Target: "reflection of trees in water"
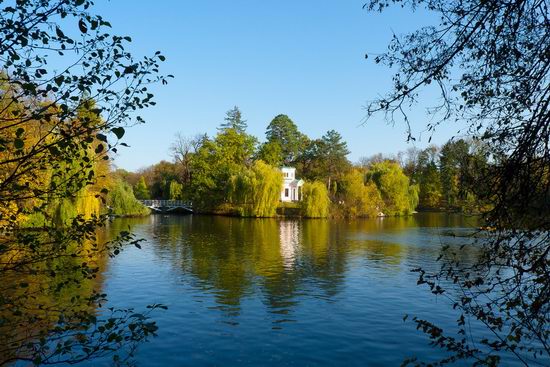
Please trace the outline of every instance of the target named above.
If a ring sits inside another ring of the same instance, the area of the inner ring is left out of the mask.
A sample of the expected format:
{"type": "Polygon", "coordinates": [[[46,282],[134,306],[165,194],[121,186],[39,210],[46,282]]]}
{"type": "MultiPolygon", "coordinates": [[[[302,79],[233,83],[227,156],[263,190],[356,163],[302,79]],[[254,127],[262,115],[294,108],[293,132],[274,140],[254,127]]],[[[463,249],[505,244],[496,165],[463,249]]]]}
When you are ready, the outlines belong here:
{"type": "Polygon", "coordinates": [[[439,213],[431,212],[429,213],[419,213],[414,215],[395,217],[384,217],[373,219],[356,219],[348,223],[351,228],[355,228],[368,233],[392,231],[414,228],[470,228],[479,226],[480,219],[479,216],[468,216],[460,214],[446,213],[439,213]]]}
{"type": "Polygon", "coordinates": [[[301,269],[304,278],[313,283],[326,294],[318,294],[318,296],[330,297],[334,295],[338,292],[344,278],[345,266],[346,260],[348,253],[345,242],[345,231],[342,224],[338,222],[332,223],[326,220],[307,220],[303,222],[302,235],[302,250],[303,254],[302,261],[303,265],[301,269]]]}
{"type": "Polygon", "coordinates": [[[250,256],[247,244],[247,233],[251,231],[247,226],[246,221],[220,217],[188,217],[155,216],[155,221],[149,230],[157,255],[167,258],[176,263],[183,275],[190,275],[194,287],[215,296],[216,302],[226,312],[230,315],[235,315],[239,313],[241,300],[250,287],[252,273],[243,259],[250,256]]]}
{"type": "MultiPolygon", "coordinates": [[[[57,244],[41,246],[30,251],[23,246],[13,251],[3,253],[0,259],[3,269],[0,281],[0,293],[3,307],[0,311],[0,364],[16,358],[21,359],[31,355],[36,343],[43,339],[45,345],[53,340],[66,341],[68,336],[76,331],[64,332],[63,328],[81,319],[97,315],[95,299],[100,298],[103,279],[102,275],[107,259],[107,255],[92,248],[94,242],[87,241],[78,249],[70,251],[78,256],[51,257],[47,255],[57,244]],[[13,261],[13,257],[17,257],[20,268],[9,270],[10,265],[13,261]],[[35,260],[41,258],[36,253],[43,253],[42,260],[35,260]]],[[[99,232],[98,243],[102,243],[104,236],[99,232]]],[[[43,353],[45,359],[53,353],[43,353]]],[[[48,235],[38,233],[38,235],[44,238],[48,235]]],[[[78,331],[83,333],[87,330],[83,328],[78,331]]],[[[49,240],[44,239],[44,244],[49,240]]]]}
{"type": "Polygon", "coordinates": [[[374,219],[360,219],[347,223],[346,228],[350,250],[363,252],[367,258],[379,260],[386,263],[397,264],[405,261],[409,265],[430,258],[437,258],[446,245],[457,250],[457,255],[464,259],[474,259],[478,256],[474,248],[463,249],[460,247],[476,233],[475,227],[479,225],[479,218],[474,216],[465,216],[456,214],[438,213],[420,213],[420,214],[404,217],[389,217],[374,219]]]}
{"type": "Polygon", "coordinates": [[[449,213],[421,213],[420,215],[416,215],[415,218],[419,226],[426,227],[453,228],[466,228],[475,227],[479,226],[480,220],[479,216],[472,215],[468,215],[449,213]]]}
{"type": "Polygon", "coordinates": [[[354,257],[365,258],[367,268],[375,263],[379,271],[398,272],[396,266],[407,260],[407,266],[418,259],[437,258],[440,247],[416,245],[404,242],[377,240],[376,236],[421,226],[427,227],[441,225],[451,225],[439,214],[431,218],[419,216],[350,221],[250,219],[208,216],[152,216],[152,225],[143,226],[144,235],[150,238],[156,255],[176,265],[176,269],[201,293],[213,295],[218,308],[231,318],[240,314],[243,299],[250,295],[262,293],[262,301],[269,312],[277,315],[277,321],[290,320],[292,311],[302,301],[310,297],[329,299],[341,292],[348,260],[354,257]]]}
{"type": "MultiPolygon", "coordinates": [[[[368,240],[348,240],[347,244],[348,244],[349,251],[360,252],[367,260],[372,261],[379,262],[385,265],[398,265],[402,263],[403,259],[407,254],[409,250],[408,246],[402,244],[384,241],[368,240]]],[[[388,267],[386,271],[396,271],[395,267],[388,267]]]]}
{"type": "MultiPolygon", "coordinates": [[[[15,237],[7,237],[5,232],[1,237],[0,266],[2,270],[0,280],[0,365],[24,362],[28,364],[42,365],[53,364],[72,364],[95,358],[117,358],[121,364],[132,363],[133,353],[142,341],[154,334],[157,328],[149,316],[156,308],[166,308],[162,305],[149,305],[145,311],[102,307],[107,302],[103,293],[104,275],[109,263],[109,257],[122,251],[128,246],[140,245],[129,232],[139,220],[118,219],[101,227],[95,227],[81,239],[71,228],[20,231],[15,233],[15,237]]],[[[149,220],[141,218],[141,223],[149,220]]]]}
{"type": "Polygon", "coordinates": [[[117,220],[97,230],[79,244],[69,240],[60,243],[57,231],[26,231],[18,234],[23,237],[40,239],[29,242],[36,246],[25,246],[13,241],[14,247],[5,249],[0,256],[2,271],[0,279],[0,299],[3,306],[0,310],[0,366],[16,359],[39,364],[53,364],[74,363],[97,357],[103,357],[115,350],[120,360],[131,357],[129,353],[134,350],[145,334],[154,332],[156,327],[147,316],[156,305],[142,315],[131,309],[106,309],[101,307],[106,301],[103,292],[104,274],[108,264],[109,255],[123,250],[125,246],[131,245],[129,235],[119,236],[120,232],[130,230],[131,221],[117,220]]]}
{"type": "Polygon", "coordinates": [[[245,219],[207,216],[183,217],[155,216],[153,225],[147,229],[147,235],[155,244],[154,248],[157,255],[166,258],[177,265],[184,276],[190,276],[194,287],[214,296],[219,308],[230,315],[238,315],[243,297],[253,293],[255,286],[259,286],[269,311],[278,314],[287,314],[297,303],[300,295],[309,294],[329,296],[335,293],[343,278],[345,252],[338,249],[338,241],[331,241],[329,224],[325,221],[315,221],[314,226],[307,221],[280,221],[272,219],[245,219]]]}

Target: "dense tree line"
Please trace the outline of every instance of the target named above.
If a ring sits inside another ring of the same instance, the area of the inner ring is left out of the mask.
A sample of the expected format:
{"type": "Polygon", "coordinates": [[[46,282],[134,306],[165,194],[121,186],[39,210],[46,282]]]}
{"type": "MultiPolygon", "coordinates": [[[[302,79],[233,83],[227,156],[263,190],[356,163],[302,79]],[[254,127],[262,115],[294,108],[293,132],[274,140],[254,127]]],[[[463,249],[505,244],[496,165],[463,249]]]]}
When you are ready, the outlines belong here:
{"type": "Polygon", "coordinates": [[[487,148],[479,142],[471,139],[451,139],[441,147],[432,145],[423,150],[412,148],[405,153],[398,154],[397,159],[403,167],[405,174],[415,183],[419,185],[419,209],[441,209],[468,212],[478,212],[489,204],[481,202],[477,194],[481,189],[478,177],[489,165],[491,157],[487,148]]]}
{"type": "Polygon", "coordinates": [[[247,125],[238,106],[228,111],[215,136],[203,134],[190,138],[178,133],[170,149],[173,162],[163,161],[134,173],[118,170],[118,175],[134,188],[134,195],[140,199],[175,199],[191,201],[197,211],[249,216],[273,216],[278,205],[277,187],[281,188],[282,178],[270,173],[283,166],[291,166],[297,168],[297,176],[308,183],[303,191],[302,213],[306,216],[372,217],[380,215],[407,215],[417,210],[444,210],[477,212],[482,208],[471,186],[477,172],[489,165],[489,155],[483,147],[471,140],[451,140],[442,147],[431,146],[423,150],[412,148],[393,157],[376,156],[361,159],[356,165],[349,161],[347,144],[336,130],[331,130],[319,138],[311,139],[285,114],[276,115],[268,124],[263,144],[246,132],[247,125]],[[307,208],[307,203],[318,204],[326,209],[307,208]],[[257,202],[262,202],[263,208],[257,207],[257,202]]]}

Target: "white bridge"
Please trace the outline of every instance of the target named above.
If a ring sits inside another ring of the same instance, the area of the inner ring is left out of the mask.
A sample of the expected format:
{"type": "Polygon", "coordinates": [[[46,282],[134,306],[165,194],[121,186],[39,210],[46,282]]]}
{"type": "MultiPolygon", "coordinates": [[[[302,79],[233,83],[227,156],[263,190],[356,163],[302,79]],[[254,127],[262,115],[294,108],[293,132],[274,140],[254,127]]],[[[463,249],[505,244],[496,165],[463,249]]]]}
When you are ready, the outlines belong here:
{"type": "Polygon", "coordinates": [[[174,212],[193,213],[192,204],[191,202],[180,200],[139,200],[145,206],[156,212],[163,213],[174,212]]]}

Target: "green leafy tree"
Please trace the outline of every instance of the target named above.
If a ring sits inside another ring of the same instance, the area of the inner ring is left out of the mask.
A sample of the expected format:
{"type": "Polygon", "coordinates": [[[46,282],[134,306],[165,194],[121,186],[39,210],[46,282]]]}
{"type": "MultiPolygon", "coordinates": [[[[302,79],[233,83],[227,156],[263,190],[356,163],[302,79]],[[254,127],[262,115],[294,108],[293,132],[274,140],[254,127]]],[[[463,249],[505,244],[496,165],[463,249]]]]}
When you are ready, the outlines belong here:
{"type": "Polygon", "coordinates": [[[341,193],[339,196],[339,204],[344,207],[346,217],[375,217],[379,214],[383,207],[382,199],[379,191],[376,185],[372,182],[365,182],[363,173],[356,169],[353,169],[344,175],[341,181],[341,193]]]}
{"type": "Polygon", "coordinates": [[[242,172],[231,177],[229,191],[229,199],[231,203],[237,206],[241,216],[262,217],[271,217],[275,215],[277,207],[279,203],[280,195],[283,179],[281,171],[261,161],[256,161],[251,168],[244,168],[242,172]]]}
{"type": "Polygon", "coordinates": [[[178,180],[178,175],[177,164],[163,160],[150,167],[149,180],[150,178],[150,188],[151,196],[156,199],[165,199],[165,200],[170,198],[170,182],[178,180]]]}
{"type": "MultiPolygon", "coordinates": [[[[439,208],[442,198],[442,189],[440,172],[438,167],[439,161],[439,147],[432,145],[422,151],[416,151],[415,162],[409,161],[409,170],[413,170],[411,177],[410,175],[411,182],[417,183],[419,186],[419,203],[422,208],[429,209],[439,208]],[[412,163],[414,168],[410,166],[412,163]]],[[[406,168],[404,168],[404,172],[408,169],[406,168]]],[[[409,159],[413,158],[409,156],[409,159]]]]}
{"type": "Polygon", "coordinates": [[[266,132],[267,143],[277,143],[281,148],[281,160],[283,165],[292,165],[297,158],[300,151],[303,147],[303,134],[300,133],[296,125],[287,115],[281,114],[275,116],[268,126],[266,132]]]}
{"type": "Polygon", "coordinates": [[[194,206],[199,210],[210,211],[214,209],[223,203],[227,202],[228,186],[231,177],[240,173],[243,167],[248,167],[252,164],[252,160],[256,144],[256,138],[232,128],[221,129],[213,140],[205,140],[202,145],[193,156],[191,163],[191,168],[193,172],[193,178],[190,189],[194,206]]]}
{"type": "Polygon", "coordinates": [[[267,163],[273,166],[277,167],[283,165],[283,151],[280,143],[275,141],[270,141],[272,142],[267,142],[261,145],[257,155],[258,159],[262,160],[267,163]]]}
{"type": "Polygon", "coordinates": [[[420,199],[419,197],[420,203],[424,208],[437,208],[440,206],[442,197],[442,188],[440,172],[435,162],[431,161],[421,168],[420,174],[418,178],[420,193],[419,191],[420,199]]]}
{"type": "Polygon", "coordinates": [[[467,141],[463,139],[458,140],[450,140],[442,147],[440,157],[440,172],[443,190],[448,207],[454,209],[458,209],[468,212],[479,212],[482,208],[487,207],[488,202],[487,198],[491,197],[489,183],[480,177],[487,172],[489,167],[487,146],[484,142],[467,141]]]}
{"type": "Polygon", "coordinates": [[[139,170],[138,174],[140,178],[143,177],[151,198],[156,199],[169,199],[170,195],[170,181],[176,181],[180,182],[181,172],[180,170],[181,166],[177,163],[161,160],[161,161],[148,167],[139,170]]]}
{"type": "Polygon", "coordinates": [[[420,193],[420,186],[417,184],[409,184],[408,194],[409,206],[407,213],[410,214],[414,212],[418,206],[420,201],[419,195],[420,193]]]}
{"type": "Polygon", "coordinates": [[[415,208],[410,205],[418,202],[418,198],[411,200],[409,194],[415,194],[416,190],[410,190],[409,178],[403,172],[398,163],[390,161],[384,161],[384,162],[372,164],[367,175],[367,180],[375,183],[379,190],[384,204],[383,209],[384,215],[406,215],[412,213],[415,208]]]}
{"type": "Polygon", "coordinates": [[[224,185],[221,181],[220,177],[223,172],[216,158],[219,155],[216,143],[210,139],[206,139],[191,160],[191,168],[194,173],[191,183],[190,194],[195,210],[207,210],[211,209],[219,204],[223,201],[224,189],[224,185]]]}
{"type": "Polygon", "coordinates": [[[418,206],[424,210],[439,209],[442,204],[442,194],[441,181],[439,169],[439,147],[435,145],[431,145],[427,148],[422,150],[414,147],[410,148],[405,152],[399,152],[396,156],[386,157],[381,154],[377,154],[371,157],[362,159],[361,163],[364,171],[367,172],[372,165],[387,162],[395,162],[401,167],[403,172],[409,179],[410,195],[411,203],[417,203],[409,205],[412,211],[418,206]]]}
{"type": "Polygon", "coordinates": [[[440,155],[440,166],[442,186],[447,204],[452,207],[460,207],[462,201],[466,196],[464,181],[467,174],[469,157],[469,146],[465,140],[461,139],[456,141],[449,141],[442,147],[440,155]]]}
{"type": "Polygon", "coordinates": [[[304,149],[300,153],[296,163],[297,171],[301,173],[301,176],[309,180],[324,180],[324,168],[325,164],[323,155],[325,150],[324,143],[321,139],[308,140],[304,149]]]}
{"type": "MultiPolygon", "coordinates": [[[[45,210],[29,213],[28,218],[21,224],[26,227],[61,226],[69,225],[79,215],[88,218],[99,215],[101,211],[101,189],[109,186],[108,173],[110,169],[109,161],[97,156],[105,149],[102,141],[95,139],[89,146],[82,146],[74,152],[71,162],[65,162],[43,175],[39,186],[43,187],[52,186],[62,186],[66,183],[71,183],[71,178],[77,175],[84,175],[89,179],[91,184],[81,187],[76,184],[71,184],[67,191],[72,193],[66,197],[59,197],[51,196],[44,200],[42,205],[45,210]]],[[[75,119],[79,122],[92,127],[101,125],[102,121],[101,117],[97,114],[95,102],[88,98],[81,98],[75,119]]],[[[39,133],[32,138],[42,138],[39,133]]]]}
{"type": "Polygon", "coordinates": [[[214,141],[216,145],[218,158],[222,159],[222,165],[224,165],[231,169],[237,166],[250,165],[255,151],[255,147],[257,142],[256,138],[252,136],[235,129],[228,129],[219,133],[216,137],[214,141]]]}
{"type": "Polygon", "coordinates": [[[146,200],[150,199],[150,195],[149,190],[146,184],[145,179],[142,175],[139,180],[135,186],[134,185],[133,191],[136,198],[140,200],[146,200]]]}
{"type": "Polygon", "coordinates": [[[130,185],[119,179],[113,182],[110,186],[107,198],[107,204],[109,208],[109,213],[116,216],[143,216],[149,214],[150,210],[139,202],[134,195],[134,193],[130,185]]]}
{"type": "Polygon", "coordinates": [[[332,193],[334,190],[334,183],[352,166],[347,158],[349,151],[346,143],[338,132],[331,130],[326,133],[322,138],[309,141],[306,147],[299,156],[297,162],[297,166],[303,177],[309,180],[323,180],[332,193]]]}
{"type": "Polygon", "coordinates": [[[332,189],[332,183],[340,174],[348,169],[350,165],[347,156],[350,152],[345,141],[343,141],[342,136],[334,130],[329,130],[322,138],[321,152],[323,159],[325,174],[327,178],[327,187],[332,189]]]}
{"type": "Polygon", "coordinates": [[[172,180],[171,182],[170,180],[169,191],[169,200],[180,200],[182,199],[183,191],[183,185],[174,180],[172,180]]]}
{"type": "Polygon", "coordinates": [[[303,215],[308,218],[325,218],[329,216],[330,203],[329,194],[325,184],[319,181],[315,181],[313,182],[306,182],[302,188],[302,201],[300,202],[303,215]]]}
{"type": "Polygon", "coordinates": [[[132,187],[136,185],[139,180],[141,176],[139,173],[125,170],[125,169],[118,168],[112,172],[111,173],[114,179],[120,179],[127,183],[132,187]]]}

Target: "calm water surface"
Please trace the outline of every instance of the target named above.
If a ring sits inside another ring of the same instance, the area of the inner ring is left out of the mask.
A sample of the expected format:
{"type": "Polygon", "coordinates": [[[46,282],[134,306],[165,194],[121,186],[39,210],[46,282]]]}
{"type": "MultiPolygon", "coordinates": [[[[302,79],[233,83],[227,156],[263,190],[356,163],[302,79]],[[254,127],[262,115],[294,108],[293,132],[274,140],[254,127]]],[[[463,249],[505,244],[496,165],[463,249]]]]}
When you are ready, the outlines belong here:
{"type": "MultiPolygon", "coordinates": [[[[136,235],[147,240],[142,250],[130,247],[110,262],[104,276],[104,290],[109,294],[111,306],[133,307],[141,311],[149,303],[164,303],[170,309],[156,312],[154,316],[160,328],[158,337],[140,347],[136,356],[138,364],[147,366],[396,366],[406,357],[416,356],[430,360],[441,355],[440,351],[429,346],[427,339],[410,321],[402,321],[405,314],[428,317],[446,330],[454,330],[456,317],[443,297],[436,298],[423,288],[416,286],[417,275],[409,271],[418,266],[433,270],[442,244],[461,245],[476,224],[474,218],[434,214],[420,214],[412,217],[348,221],[251,219],[199,216],[169,216],[155,215],[144,219],[116,220],[112,229],[130,227],[136,235]]],[[[476,255],[464,252],[465,261],[476,255]]]]}

